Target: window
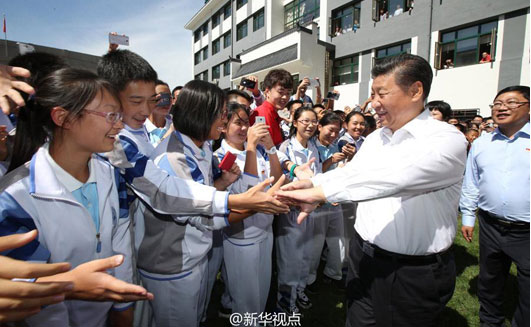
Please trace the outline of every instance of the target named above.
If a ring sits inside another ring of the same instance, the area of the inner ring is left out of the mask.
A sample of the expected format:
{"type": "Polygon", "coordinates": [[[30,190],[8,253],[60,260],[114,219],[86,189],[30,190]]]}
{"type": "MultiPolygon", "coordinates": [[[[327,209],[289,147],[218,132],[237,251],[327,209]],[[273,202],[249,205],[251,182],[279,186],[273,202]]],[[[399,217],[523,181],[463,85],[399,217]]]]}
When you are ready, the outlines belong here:
{"type": "Polygon", "coordinates": [[[212,68],[212,79],[219,79],[220,77],[220,69],[221,65],[217,65],[213,67],[212,68]]]}
{"type": "Polygon", "coordinates": [[[196,80],[200,80],[201,78],[201,74],[198,74],[194,76],[195,81],[196,80]]]}
{"type": "Polygon", "coordinates": [[[247,4],[248,0],[237,0],[237,10],[239,9],[246,4],[247,4]]]}
{"type": "Polygon", "coordinates": [[[201,61],[201,51],[198,51],[198,52],[194,54],[194,64],[196,65],[200,63],[201,61]]]}
{"type": "Polygon", "coordinates": [[[230,17],[231,15],[232,10],[231,6],[231,2],[229,0],[229,3],[228,3],[223,7],[224,19],[226,19],[230,17]]]}
{"type": "Polygon", "coordinates": [[[203,60],[206,60],[208,57],[208,46],[207,46],[202,50],[203,52],[203,56],[202,54],[203,60]]]}
{"type": "Polygon", "coordinates": [[[237,41],[238,41],[246,37],[248,33],[247,19],[237,26],[237,41]]]}
{"type": "Polygon", "coordinates": [[[226,33],[225,33],[223,37],[223,41],[224,47],[225,48],[229,47],[231,44],[231,31],[230,31],[226,33]]]}
{"type": "Polygon", "coordinates": [[[435,55],[435,63],[434,65],[436,69],[457,67],[494,61],[494,59],[497,25],[497,21],[492,21],[441,33],[440,36],[440,41],[436,43],[435,55]],[[484,53],[486,54],[484,59],[484,53]]]}
{"type": "Polygon", "coordinates": [[[333,71],[332,82],[334,86],[355,83],[357,83],[359,79],[359,54],[357,54],[352,56],[341,59],[334,60],[333,67],[333,71]]]}
{"type": "Polygon", "coordinates": [[[410,53],[411,51],[411,43],[409,40],[408,42],[383,48],[377,50],[376,53],[374,64],[376,64],[383,59],[389,57],[395,56],[404,53],[410,53]]]}
{"type": "Polygon", "coordinates": [[[253,15],[253,31],[257,31],[258,30],[264,26],[264,10],[263,8],[253,15]]]}
{"type": "Polygon", "coordinates": [[[356,31],[359,27],[361,5],[359,1],[357,2],[348,4],[348,5],[333,11],[332,10],[331,31],[331,37],[340,36],[338,35],[352,31],[356,31]]]}
{"type": "Polygon", "coordinates": [[[201,28],[200,28],[194,32],[194,43],[199,41],[201,37],[201,28]]]}
{"type": "Polygon", "coordinates": [[[201,75],[201,79],[204,81],[208,81],[208,70],[204,71],[201,75]]]}
{"type": "Polygon", "coordinates": [[[220,38],[217,39],[212,42],[212,55],[213,55],[219,52],[220,50],[220,42],[221,44],[220,38]]]}
{"type": "Polygon", "coordinates": [[[202,28],[202,32],[203,36],[207,35],[208,33],[208,22],[207,22],[200,28],[202,28]]]}
{"type": "Polygon", "coordinates": [[[227,61],[223,63],[223,76],[227,76],[230,75],[230,61],[227,61]]]}
{"type": "Polygon", "coordinates": [[[372,17],[374,21],[378,21],[387,19],[391,17],[400,15],[408,11],[413,9],[414,4],[413,0],[373,0],[372,9],[372,17]]]}
{"type": "Polygon", "coordinates": [[[285,30],[291,29],[297,25],[297,23],[304,24],[311,22],[314,19],[320,16],[320,0],[295,0],[284,7],[284,18],[285,30]]]}
{"type": "Polygon", "coordinates": [[[216,12],[212,17],[212,28],[213,28],[219,25],[220,23],[220,16],[221,16],[220,12],[216,12]]]}

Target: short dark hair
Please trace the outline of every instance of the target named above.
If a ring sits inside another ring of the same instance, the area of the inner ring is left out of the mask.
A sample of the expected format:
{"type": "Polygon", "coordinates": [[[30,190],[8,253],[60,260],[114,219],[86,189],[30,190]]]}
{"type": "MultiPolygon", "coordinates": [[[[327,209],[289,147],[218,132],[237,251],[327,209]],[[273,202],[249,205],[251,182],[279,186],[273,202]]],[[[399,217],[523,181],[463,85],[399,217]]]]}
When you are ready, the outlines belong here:
{"type": "Polygon", "coordinates": [[[272,89],[275,85],[279,84],[283,88],[289,89],[293,88],[293,78],[287,70],[283,69],[273,69],[268,72],[265,78],[263,83],[264,89],[272,89]]]}
{"type": "Polygon", "coordinates": [[[505,93],[512,92],[517,92],[521,94],[528,102],[530,98],[530,88],[529,86],[513,85],[515,86],[510,86],[503,89],[498,92],[495,98],[495,99],[499,96],[505,93]]]}
{"type": "Polygon", "coordinates": [[[68,66],[62,58],[53,54],[42,52],[34,52],[30,53],[27,53],[23,55],[19,55],[12,58],[7,65],[21,67],[29,70],[32,75],[28,78],[16,78],[26,82],[32,86],[39,84],[40,80],[51,73],[63,68],[67,68],[68,66]]]}
{"type": "Polygon", "coordinates": [[[298,99],[300,100],[293,100],[289,101],[286,105],[286,108],[289,110],[287,111],[291,111],[291,108],[293,105],[298,103],[302,105],[304,104],[302,100],[298,99]]]}
{"type": "Polygon", "coordinates": [[[253,100],[250,95],[246,92],[236,89],[231,89],[226,92],[227,99],[230,99],[231,96],[238,96],[242,97],[248,101],[251,105],[253,102],[253,100]]]}
{"type": "Polygon", "coordinates": [[[314,109],[318,107],[324,109],[322,110],[327,109],[321,104],[314,104],[313,107],[314,109]]]}
{"type": "Polygon", "coordinates": [[[475,115],[474,115],[473,119],[477,118],[478,117],[482,119],[484,118],[480,115],[478,114],[477,114],[475,115]]]}
{"type": "Polygon", "coordinates": [[[376,123],[376,119],[371,115],[365,115],[365,122],[368,129],[376,129],[377,124],[376,123]]]}
{"type": "Polygon", "coordinates": [[[379,76],[395,73],[394,77],[397,84],[403,91],[407,91],[412,84],[419,81],[423,84],[423,99],[426,99],[429,95],[433,78],[433,73],[430,64],[423,58],[419,56],[405,53],[396,56],[388,57],[384,59],[373,67],[371,73],[373,79],[379,76]]]}
{"type": "Polygon", "coordinates": [[[135,81],[151,82],[156,83],[157,79],[157,73],[147,61],[137,54],[128,50],[116,50],[107,53],[99,59],[97,70],[98,75],[109,81],[118,92],[123,91],[130,82],[135,81]]]}
{"type": "Polygon", "coordinates": [[[182,86],[177,86],[173,88],[172,93],[172,94],[176,92],[174,91],[180,90],[184,87],[182,86]]]}
{"type": "Polygon", "coordinates": [[[178,97],[173,109],[173,124],[176,130],[190,137],[200,141],[207,140],[212,125],[222,111],[226,98],[224,92],[217,85],[201,80],[192,80],[185,85],[178,97]]]}
{"type": "Polygon", "coordinates": [[[365,117],[361,112],[357,111],[351,111],[346,117],[344,122],[348,124],[352,118],[353,117],[356,115],[357,115],[361,116],[365,121],[365,117]]]}
{"type": "Polygon", "coordinates": [[[168,87],[169,89],[169,87],[168,83],[165,82],[159,79],[157,79],[155,83],[155,86],[162,85],[164,85],[168,87]]]}
{"type": "Polygon", "coordinates": [[[331,124],[337,123],[341,127],[343,121],[342,120],[340,116],[335,113],[331,112],[327,112],[321,119],[320,118],[319,125],[324,126],[331,124]]]}
{"type": "Polygon", "coordinates": [[[426,108],[430,111],[437,109],[442,114],[443,118],[444,121],[448,121],[451,117],[453,112],[452,111],[451,106],[447,103],[446,102],[437,100],[438,101],[431,101],[427,103],[426,108]]]}

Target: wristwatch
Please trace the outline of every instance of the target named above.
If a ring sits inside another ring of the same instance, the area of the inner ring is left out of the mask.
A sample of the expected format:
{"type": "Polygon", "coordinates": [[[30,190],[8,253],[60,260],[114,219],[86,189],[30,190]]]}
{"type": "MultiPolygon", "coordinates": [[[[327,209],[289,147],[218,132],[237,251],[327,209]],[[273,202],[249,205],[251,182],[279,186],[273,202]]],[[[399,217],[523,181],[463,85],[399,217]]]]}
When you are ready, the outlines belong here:
{"type": "Polygon", "coordinates": [[[277,153],[277,149],[274,145],[272,148],[268,150],[266,148],[265,152],[270,155],[276,154],[277,153]]]}

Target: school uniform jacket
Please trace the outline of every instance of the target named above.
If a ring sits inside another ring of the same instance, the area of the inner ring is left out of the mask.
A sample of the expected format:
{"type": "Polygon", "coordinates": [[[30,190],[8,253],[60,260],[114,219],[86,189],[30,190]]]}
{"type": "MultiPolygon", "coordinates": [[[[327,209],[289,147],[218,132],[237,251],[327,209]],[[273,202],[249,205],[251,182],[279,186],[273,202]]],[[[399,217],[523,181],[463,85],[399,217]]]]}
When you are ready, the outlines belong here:
{"type": "MultiPolygon", "coordinates": [[[[104,258],[117,254],[124,254],[124,264],[108,272],[127,282],[132,282],[131,245],[129,229],[130,222],[125,199],[125,183],[114,168],[95,154],[92,158],[92,166],[95,171],[99,202],[100,229],[98,233],[89,211],[81,204],[74,197],[57,178],[46,156],[47,146],[40,148],[30,161],[2,178],[0,182],[0,236],[26,232],[35,229],[40,232],[37,239],[22,247],[5,252],[0,254],[21,260],[46,263],[69,262],[73,268],[88,261],[104,258]]],[[[112,302],[94,302],[71,300],[45,307],[39,314],[26,319],[29,326],[105,326],[107,315],[112,306],[112,302]]],[[[126,309],[122,304],[116,308],[126,309]]]]}
{"type": "MultiPolygon", "coordinates": [[[[231,185],[228,189],[231,193],[237,194],[247,191],[249,183],[253,186],[261,182],[270,177],[270,168],[269,157],[262,146],[258,146],[256,150],[258,176],[254,176],[243,172],[245,167],[246,151],[240,151],[232,147],[224,140],[222,140],[221,147],[214,153],[220,162],[228,151],[232,153],[236,156],[236,162],[242,172],[242,174],[236,182],[231,185]]],[[[273,215],[261,213],[257,213],[249,217],[224,229],[225,236],[230,238],[229,241],[240,245],[245,245],[261,241],[267,237],[268,233],[272,233],[272,227],[273,215]]]]}
{"type": "MultiPolygon", "coordinates": [[[[160,275],[171,275],[166,278],[179,278],[181,273],[186,273],[200,262],[208,253],[212,245],[212,231],[228,226],[226,215],[212,217],[199,215],[190,216],[180,215],[162,215],[147,209],[144,213],[145,225],[145,234],[138,251],[138,266],[142,275],[149,278],[160,278],[160,275]]],[[[185,180],[191,180],[206,185],[213,185],[214,180],[213,161],[213,156],[209,141],[205,142],[202,148],[198,148],[189,137],[176,131],[161,142],[152,155],[154,162],[162,169],[172,176],[177,176],[185,180]]]]}

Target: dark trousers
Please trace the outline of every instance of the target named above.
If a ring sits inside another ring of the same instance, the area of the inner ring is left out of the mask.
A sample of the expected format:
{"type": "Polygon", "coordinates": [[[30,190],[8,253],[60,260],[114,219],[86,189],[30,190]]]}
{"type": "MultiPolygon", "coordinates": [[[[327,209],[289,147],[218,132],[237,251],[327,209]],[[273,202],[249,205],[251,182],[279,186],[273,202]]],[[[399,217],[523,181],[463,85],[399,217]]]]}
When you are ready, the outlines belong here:
{"type": "Polygon", "coordinates": [[[502,225],[484,211],[480,210],[478,215],[480,224],[479,238],[480,252],[480,270],[478,284],[478,296],[480,303],[480,318],[481,326],[504,326],[503,299],[503,294],[512,261],[517,265],[518,295],[518,304],[512,322],[512,326],[530,326],[529,294],[530,290],[529,276],[530,268],[530,245],[529,226],[525,227],[502,225]]]}
{"type": "Polygon", "coordinates": [[[410,256],[394,255],[374,247],[363,241],[356,232],[354,237],[350,244],[350,254],[349,269],[347,279],[347,327],[370,326],[402,326],[406,327],[419,326],[436,326],[439,316],[452,296],[455,285],[455,264],[452,252],[448,250],[444,253],[422,258],[410,256]]]}

